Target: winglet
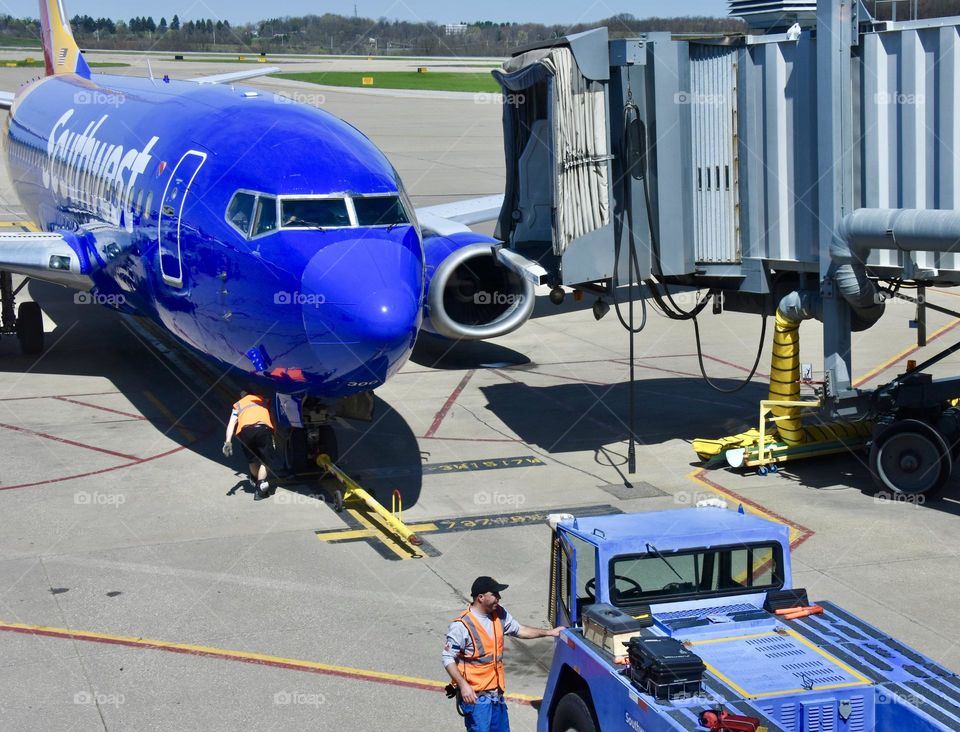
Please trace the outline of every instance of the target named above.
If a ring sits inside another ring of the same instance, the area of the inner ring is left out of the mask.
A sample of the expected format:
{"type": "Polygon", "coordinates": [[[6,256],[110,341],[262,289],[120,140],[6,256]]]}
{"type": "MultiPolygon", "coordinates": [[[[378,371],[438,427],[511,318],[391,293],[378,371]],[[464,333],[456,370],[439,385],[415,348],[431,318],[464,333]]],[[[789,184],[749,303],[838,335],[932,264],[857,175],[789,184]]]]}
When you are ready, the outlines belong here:
{"type": "Polygon", "coordinates": [[[88,79],[91,77],[91,71],[75,41],[61,0],[40,0],[41,30],[46,71],[47,75],[76,74],[88,79]]]}

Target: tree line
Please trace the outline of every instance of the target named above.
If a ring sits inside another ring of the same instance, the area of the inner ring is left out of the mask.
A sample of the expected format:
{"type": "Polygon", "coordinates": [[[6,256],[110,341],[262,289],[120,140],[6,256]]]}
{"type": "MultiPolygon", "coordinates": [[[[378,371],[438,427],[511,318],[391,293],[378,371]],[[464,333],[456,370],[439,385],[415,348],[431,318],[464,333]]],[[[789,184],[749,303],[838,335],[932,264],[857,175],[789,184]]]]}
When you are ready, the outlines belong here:
{"type": "MultiPolygon", "coordinates": [[[[138,16],[123,20],[77,14],[70,21],[79,43],[86,48],[154,50],[324,53],[373,55],[390,54],[504,56],[519,47],[602,26],[608,27],[612,36],[620,37],[655,31],[696,33],[742,33],[747,27],[740,19],[726,17],[638,18],[630,14],[621,14],[593,22],[573,25],[479,21],[451,29],[437,23],[365,18],[326,14],[266,19],[255,23],[232,25],[225,20],[201,19],[183,21],[176,15],[155,20],[152,16],[138,16]]],[[[0,43],[39,43],[39,21],[0,14],[0,43]]],[[[918,17],[960,16],[960,0],[918,0],[918,17]]],[[[878,18],[889,18],[893,7],[887,3],[875,5],[876,0],[867,0],[867,5],[878,18]]],[[[897,4],[897,19],[908,18],[913,0],[903,0],[897,4]]]]}

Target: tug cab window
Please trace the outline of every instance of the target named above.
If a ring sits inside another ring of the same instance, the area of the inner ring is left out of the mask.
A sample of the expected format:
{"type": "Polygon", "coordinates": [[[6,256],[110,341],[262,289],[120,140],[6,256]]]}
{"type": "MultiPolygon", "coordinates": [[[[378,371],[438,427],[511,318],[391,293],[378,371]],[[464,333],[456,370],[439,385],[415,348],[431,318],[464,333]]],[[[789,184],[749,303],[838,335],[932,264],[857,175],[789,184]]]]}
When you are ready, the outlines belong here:
{"type": "Polygon", "coordinates": [[[356,213],[358,226],[364,227],[385,226],[392,226],[411,223],[398,196],[367,196],[353,198],[353,203],[356,213]]]}
{"type": "Polygon", "coordinates": [[[254,194],[243,192],[236,192],[228,205],[226,216],[227,222],[245,236],[248,236],[250,228],[256,198],[254,194]]]}
{"type": "Polygon", "coordinates": [[[610,600],[617,605],[642,604],[680,598],[691,599],[781,588],[783,584],[783,552],[779,544],[755,544],[680,551],[661,551],[649,544],[647,554],[618,557],[610,563],[610,600]]]}
{"type": "Polygon", "coordinates": [[[284,198],[281,202],[281,216],[282,228],[316,228],[349,227],[351,222],[346,202],[344,198],[284,198]]]}
{"type": "Polygon", "coordinates": [[[576,621],[580,620],[584,606],[596,603],[596,546],[570,533],[569,538],[576,551],[576,577],[575,588],[571,587],[576,592],[577,604],[576,621]]]}

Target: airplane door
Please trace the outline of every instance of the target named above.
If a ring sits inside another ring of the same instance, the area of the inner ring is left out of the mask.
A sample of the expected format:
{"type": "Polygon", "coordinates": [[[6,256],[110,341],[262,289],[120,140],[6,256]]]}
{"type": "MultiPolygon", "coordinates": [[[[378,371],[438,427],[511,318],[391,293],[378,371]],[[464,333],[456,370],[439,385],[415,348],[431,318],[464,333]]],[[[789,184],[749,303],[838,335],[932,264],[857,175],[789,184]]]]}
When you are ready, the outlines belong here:
{"type": "Polygon", "coordinates": [[[183,288],[183,280],[181,240],[182,232],[182,216],[191,185],[207,157],[206,153],[195,150],[190,150],[181,157],[169,179],[160,203],[158,222],[158,233],[160,268],[163,281],[172,287],[183,288]]]}

